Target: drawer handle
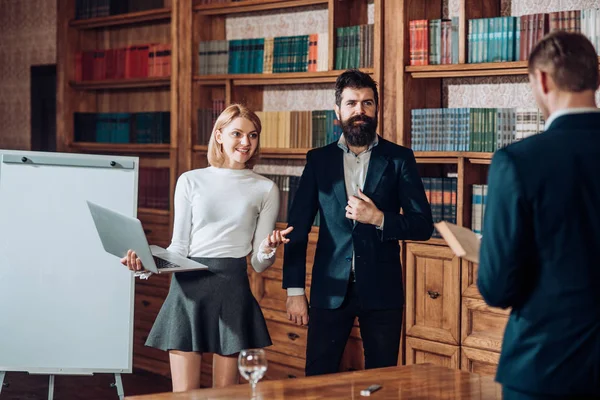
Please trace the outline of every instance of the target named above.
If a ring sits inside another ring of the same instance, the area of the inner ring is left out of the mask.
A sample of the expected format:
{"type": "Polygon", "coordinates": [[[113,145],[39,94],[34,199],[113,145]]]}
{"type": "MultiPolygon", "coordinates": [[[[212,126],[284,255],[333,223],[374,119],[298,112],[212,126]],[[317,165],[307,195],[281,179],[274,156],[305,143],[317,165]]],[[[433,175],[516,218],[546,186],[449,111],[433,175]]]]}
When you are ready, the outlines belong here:
{"type": "Polygon", "coordinates": [[[428,290],[427,293],[428,294],[430,298],[435,299],[439,297],[440,296],[439,292],[428,290]]]}
{"type": "Polygon", "coordinates": [[[286,376],[290,379],[296,379],[297,377],[295,375],[289,374],[286,376]]]}
{"type": "Polygon", "coordinates": [[[293,341],[299,338],[300,336],[298,334],[292,333],[291,332],[287,334],[288,338],[293,341]]]}
{"type": "Polygon", "coordinates": [[[150,305],[150,302],[146,300],[143,300],[142,303],[143,306],[146,307],[150,305]]]}
{"type": "Polygon", "coordinates": [[[151,234],[152,232],[152,230],[150,229],[144,229],[144,233],[147,235],[151,234]]]}

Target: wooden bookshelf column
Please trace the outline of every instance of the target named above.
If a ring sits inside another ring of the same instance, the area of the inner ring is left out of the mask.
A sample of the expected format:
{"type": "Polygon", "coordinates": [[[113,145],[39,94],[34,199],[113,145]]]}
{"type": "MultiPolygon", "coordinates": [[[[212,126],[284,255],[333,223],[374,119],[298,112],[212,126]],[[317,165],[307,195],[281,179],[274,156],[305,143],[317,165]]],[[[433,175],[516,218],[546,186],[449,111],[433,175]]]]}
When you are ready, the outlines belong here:
{"type": "MultiPolygon", "coordinates": [[[[117,154],[138,156],[140,160],[140,183],[138,193],[139,205],[138,214],[150,243],[167,247],[171,237],[173,192],[179,158],[185,166],[186,160],[179,150],[188,117],[185,110],[190,100],[181,101],[182,96],[190,97],[182,83],[186,72],[182,67],[191,54],[186,54],[178,34],[183,23],[180,14],[182,0],[165,0],[160,8],[84,19],[76,19],[76,7],[89,7],[93,13],[97,12],[94,2],[81,2],[73,0],[58,0],[57,49],[57,149],[62,152],[117,154]],[[137,67],[131,66],[134,61],[117,58],[117,49],[128,49],[132,46],[146,48],[148,56],[139,56],[137,67]],[[151,50],[148,44],[170,45],[174,52],[170,58],[166,49],[161,49],[160,70],[149,62],[151,50]],[[104,63],[84,61],[82,52],[106,58],[104,63]],[[114,122],[117,114],[127,122],[116,130],[114,122]],[[165,118],[170,118],[170,131],[167,127],[165,118]],[[79,123],[86,118],[89,123],[83,126],[79,123]],[[119,78],[115,68],[122,68],[119,78]],[[81,79],[84,71],[87,79],[81,79]],[[99,75],[92,75],[91,70],[99,75]]],[[[170,280],[168,276],[156,276],[146,281],[135,281],[134,347],[133,366],[169,376],[168,353],[143,346],[150,328],[167,293],[170,280]]],[[[188,80],[191,85],[191,72],[187,72],[188,80]]]]}
{"type": "MultiPolygon", "coordinates": [[[[406,256],[404,262],[406,273],[406,364],[428,362],[485,374],[493,374],[498,361],[502,335],[508,312],[487,307],[478,292],[475,284],[477,267],[455,257],[442,239],[434,238],[425,243],[406,243],[406,256]]],[[[394,115],[389,106],[385,109],[388,117],[397,130],[396,142],[411,148],[411,111],[415,109],[443,107],[442,90],[443,78],[455,77],[507,75],[524,73],[527,65],[523,62],[465,64],[467,48],[467,20],[500,16],[500,0],[461,0],[459,11],[459,64],[410,66],[409,20],[442,19],[442,2],[438,0],[406,0],[398,2],[391,0],[386,5],[386,22],[400,18],[400,24],[385,23],[385,63],[384,72],[386,105],[395,100],[398,112],[394,115]],[[398,38],[402,46],[396,51],[387,42],[388,38],[398,38]],[[404,65],[403,71],[393,69],[392,65],[404,65]],[[393,17],[387,13],[394,7],[393,17]]],[[[456,175],[456,222],[462,226],[471,227],[472,219],[471,197],[473,185],[485,183],[492,153],[426,151],[415,153],[422,177],[437,176],[444,179],[449,171],[456,175]]]]}

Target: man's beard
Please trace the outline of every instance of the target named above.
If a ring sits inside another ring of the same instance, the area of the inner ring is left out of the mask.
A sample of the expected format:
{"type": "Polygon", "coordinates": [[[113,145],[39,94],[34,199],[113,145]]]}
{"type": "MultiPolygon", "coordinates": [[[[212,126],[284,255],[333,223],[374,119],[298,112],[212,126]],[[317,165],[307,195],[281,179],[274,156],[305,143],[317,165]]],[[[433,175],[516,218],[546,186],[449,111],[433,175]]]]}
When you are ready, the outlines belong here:
{"type": "Polygon", "coordinates": [[[369,145],[374,141],[376,136],[377,120],[376,118],[372,118],[365,115],[358,115],[341,121],[341,125],[343,133],[347,142],[350,146],[361,147],[369,145]],[[357,121],[364,121],[364,123],[357,125],[353,124],[357,121]]]}

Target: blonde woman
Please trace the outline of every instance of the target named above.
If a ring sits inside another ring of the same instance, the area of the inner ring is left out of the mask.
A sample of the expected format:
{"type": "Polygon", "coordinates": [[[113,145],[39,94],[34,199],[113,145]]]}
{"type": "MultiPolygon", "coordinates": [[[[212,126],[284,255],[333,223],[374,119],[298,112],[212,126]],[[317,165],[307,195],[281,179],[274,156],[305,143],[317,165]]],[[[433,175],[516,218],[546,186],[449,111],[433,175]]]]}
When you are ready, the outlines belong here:
{"type": "MultiPolygon", "coordinates": [[[[289,241],[286,236],[293,228],[280,231],[274,229],[279,207],[279,190],[273,182],[255,173],[251,169],[258,157],[261,122],[254,112],[241,105],[233,104],[226,108],[217,119],[208,146],[209,167],[186,172],[180,176],[176,185],[174,205],[175,210],[173,236],[169,250],[191,258],[209,266],[209,270],[178,273],[173,275],[169,292],[150,333],[146,345],[168,351],[174,392],[200,388],[201,357],[203,353],[213,353],[213,386],[220,387],[238,383],[237,355],[243,348],[260,348],[272,345],[263,315],[250,290],[246,269],[246,256],[252,253],[251,264],[258,273],[273,265],[276,247],[289,241]]],[[[135,253],[130,251],[122,261],[129,269],[138,271],[144,268],[135,253]]]]}

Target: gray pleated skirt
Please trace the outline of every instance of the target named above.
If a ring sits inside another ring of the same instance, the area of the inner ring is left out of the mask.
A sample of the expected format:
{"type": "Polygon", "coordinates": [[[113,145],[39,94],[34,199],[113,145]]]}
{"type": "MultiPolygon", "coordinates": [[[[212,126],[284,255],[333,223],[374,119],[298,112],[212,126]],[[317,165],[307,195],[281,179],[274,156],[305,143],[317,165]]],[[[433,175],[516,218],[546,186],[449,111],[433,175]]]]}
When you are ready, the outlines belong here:
{"type": "Polygon", "coordinates": [[[167,351],[172,350],[230,355],[237,353],[242,349],[267,347],[272,344],[262,312],[250,289],[247,273],[246,258],[191,258],[208,266],[209,270],[174,273],[171,282],[170,290],[147,339],[146,345],[167,351]]]}

